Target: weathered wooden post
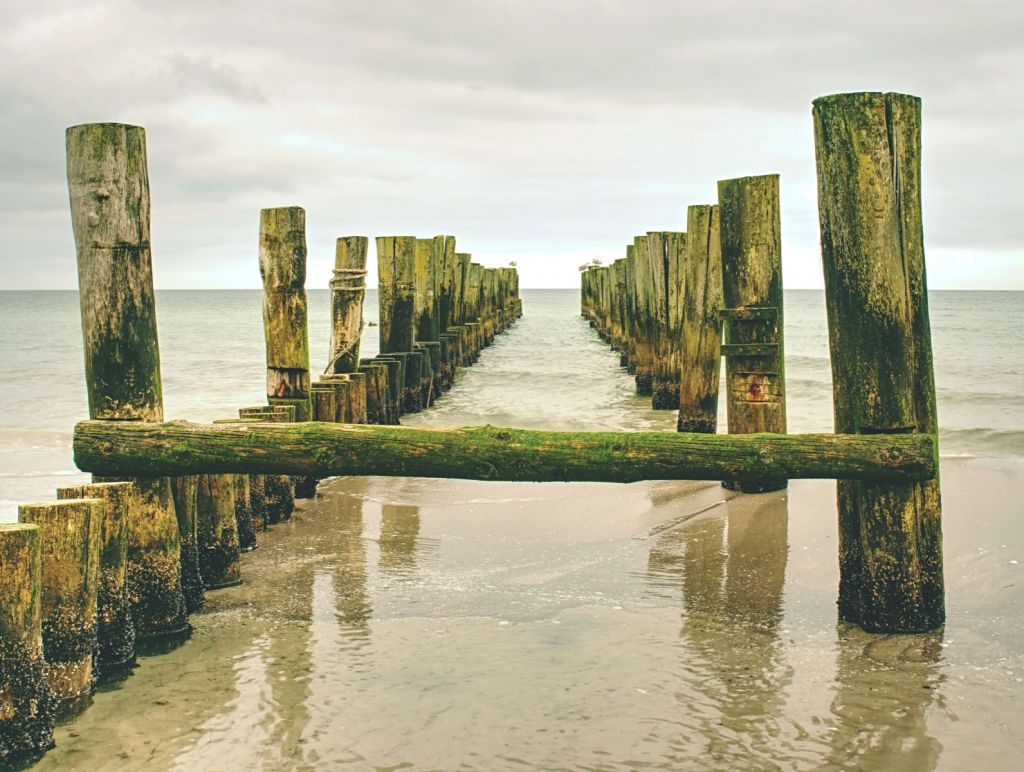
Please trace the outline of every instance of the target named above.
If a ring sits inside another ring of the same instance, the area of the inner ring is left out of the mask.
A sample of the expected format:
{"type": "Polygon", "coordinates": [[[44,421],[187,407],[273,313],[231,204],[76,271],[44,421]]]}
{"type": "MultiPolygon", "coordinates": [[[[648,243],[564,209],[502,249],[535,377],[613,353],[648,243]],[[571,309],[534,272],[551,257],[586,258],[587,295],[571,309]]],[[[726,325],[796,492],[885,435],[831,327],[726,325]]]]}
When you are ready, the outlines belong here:
{"type": "Polygon", "coordinates": [[[53,732],[56,714],[56,698],[46,679],[41,632],[41,535],[39,526],[32,524],[5,524],[0,524],[0,610],[0,764],[19,764],[22,760],[53,747],[53,732]]]}
{"type": "Polygon", "coordinates": [[[56,490],[58,500],[81,499],[99,499],[102,503],[99,542],[99,556],[97,598],[97,650],[94,665],[97,672],[93,675],[101,680],[129,671],[135,664],[135,634],[127,585],[127,537],[134,485],[131,481],[60,487],[56,490]]]}
{"type": "Polygon", "coordinates": [[[438,296],[440,263],[444,254],[437,252],[435,239],[418,239],[416,241],[414,264],[414,301],[415,341],[430,341],[437,340],[440,333],[440,316],[438,296]]]}
{"type": "MultiPolygon", "coordinates": [[[[833,378],[835,431],[856,434],[897,432],[937,434],[937,426],[920,195],[921,129],[920,99],[896,93],[849,93],[818,98],[813,105],[820,223],[833,378]]],[[[917,632],[939,627],[945,620],[940,487],[936,479],[908,484],[838,481],[840,557],[839,618],[877,632],[917,632]]]]}
{"type": "MultiPolygon", "coordinates": [[[[305,288],[306,264],[305,211],[300,206],[261,209],[259,244],[259,266],[264,288],[263,313],[266,347],[268,404],[293,407],[296,421],[310,421],[311,409],[309,394],[310,376],[307,301],[305,288]]],[[[312,477],[295,478],[294,495],[300,499],[315,496],[317,481],[312,477]]]]}
{"type": "Polygon", "coordinates": [[[332,383],[318,381],[311,385],[312,416],[314,421],[325,422],[336,422],[337,410],[337,392],[332,383]]]}
{"type": "MultiPolygon", "coordinates": [[[[783,297],[778,174],[718,181],[724,307],[721,312],[726,339],[721,351],[726,361],[727,422],[729,434],[786,433],[786,419],[783,332],[783,297]]],[[[786,480],[722,481],[724,487],[749,493],[767,492],[786,488],[786,480]]]]}
{"type": "MultiPolygon", "coordinates": [[[[162,393],[150,247],[150,202],[144,129],[120,124],[85,124],[67,129],[67,164],[71,214],[76,245],[89,412],[93,419],[163,421],[162,393]]],[[[132,600],[134,624],[140,641],[189,633],[180,581],[180,546],[170,482],[167,478],[136,479],[137,498],[128,527],[128,588],[132,600]]]]}
{"type": "Polygon", "coordinates": [[[681,377],[680,394],[680,407],[677,425],[678,432],[716,433],[721,347],[722,269],[718,206],[698,205],[688,207],[687,254],[685,266],[680,362],[681,377]]]}
{"type": "Polygon", "coordinates": [[[636,273],[635,278],[636,296],[636,322],[637,332],[635,382],[637,395],[648,396],[652,394],[652,387],[654,356],[652,341],[654,321],[653,316],[654,305],[653,301],[654,285],[649,254],[649,244],[646,236],[634,237],[633,251],[636,273]]]}
{"type": "Polygon", "coordinates": [[[676,409],[680,403],[679,341],[683,309],[687,239],[686,234],[679,232],[649,232],[648,237],[648,254],[651,261],[655,287],[655,318],[654,363],[652,369],[652,409],[676,409]]]}
{"type": "Polygon", "coordinates": [[[359,360],[359,347],[363,324],[362,313],[365,290],[366,265],[368,246],[368,238],[359,236],[350,236],[337,239],[334,275],[330,283],[332,316],[331,338],[327,373],[348,373],[357,371],[359,360]]]}
{"type": "MultiPolygon", "coordinates": [[[[254,530],[251,508],[251,485],[248,474],[231,475],[235,494],[235,521],[238,544],[240,552],[249,552],[258,548],[258,543],[255,528],[254,530]]],[[[313,480],[313,492],[304,497],[311,498],[315,497],[316,478],[308,477],[300,479],[313,480]]]]}
{"type": "Polygon", "coordinates": [[[205,602],[203,582],[199,563],[198,542],[197,498],[198,476],[191,475],[172,478],[173,495],[180,535],[181,577],[183,594],[188,613],[192,613],[202,608],[205,602]]]}
{"type": "Polygon", "coordinates": [[[309,420],[309,353],[307,320],[305,211],[300,206],[261,209],[259,244],[259,266],[264,289],[263,309],[267,370],[267,395],[269,404],[293,404],[296,408],[296,421],[309,420]]]}
{"type": "Polygon", "coordinates": [[[21,504],[18,511],[19,522],[36,524],[41,528],[42,554],[42,629],[43,651],[47,663],[46,677],[58,700],[61,712],[73,712],[85,706],[94,686],[93,657],[97,647],[96,615],[97,611],[100,528],[103,517],[103,502],[97,499],[78,499],[53,502],[21,504]]]}
{"type": "Polygon", "coordinates": [[[412,351],[415,338],[415,275],[416,237],[380,237],[376,239],[377,249],[379,286],[380,352],[384,354],[412,351]]]}
{"type": "Polygon", "coordinates": [[[199,474],[197,489],[197,526],[200,569],[206,590],[212,590],[241,584],[240,553],[236,521],[236,504],[235,475],[227,474],[199,474]]]}

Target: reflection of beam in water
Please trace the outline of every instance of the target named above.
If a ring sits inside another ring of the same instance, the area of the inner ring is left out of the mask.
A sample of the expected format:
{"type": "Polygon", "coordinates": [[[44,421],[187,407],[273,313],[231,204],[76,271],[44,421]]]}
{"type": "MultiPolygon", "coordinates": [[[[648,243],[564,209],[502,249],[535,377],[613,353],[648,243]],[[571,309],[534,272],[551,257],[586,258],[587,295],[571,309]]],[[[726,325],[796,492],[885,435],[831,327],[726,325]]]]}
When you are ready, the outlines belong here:
{"type": "Polygon", "coordinates": [[[830,707],[834,718],[830,740],[831,748],[827,761],[837,768],[920,771],[935,769],[942,750],[942,744],[928,733],[926,713],[931,705],[942,702],[937,688],[942,681],[941,631],[926,634],[881,636],[868,634],[851,625],[839,625],[838,630],[838,646],[835,694],[830,707]]]}
{"type": "MultiPolygon", "coordinates": [[[[673,575],[681,590],[684,613],[681,634],[681,677],[688,687],[680,693],[681,706],[700,735],[712,766],[744,768],[766,764],[784,766],[793,760],[776,746],[786,689],[792,678],[792,669],[785,664],[778,638],[782,593],[788,552],[786,499],[781,495],[735,498],[680,527],[659,533],[649,555],[649,572],[655,585],[662,588],[673,575]]],[[[680,743],[692,749],[692,740],[680,743]]]]}

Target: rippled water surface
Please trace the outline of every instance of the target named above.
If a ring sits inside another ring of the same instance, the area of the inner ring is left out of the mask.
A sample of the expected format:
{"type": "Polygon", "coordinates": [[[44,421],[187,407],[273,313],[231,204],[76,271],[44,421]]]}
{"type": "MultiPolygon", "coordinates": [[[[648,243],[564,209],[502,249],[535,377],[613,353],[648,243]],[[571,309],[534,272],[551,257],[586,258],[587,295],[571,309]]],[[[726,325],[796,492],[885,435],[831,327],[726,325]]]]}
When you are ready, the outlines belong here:
{"type": "MultiPolygon", "coordinates": [[[[944,451],[991,457],[943,459],[943,485],[949,622],[943,631],[919,636],[870,636],[835,622],[837,571],[834,483],[794,480],[787,492],[739,497],[713,483],[525,484],[345,477],[322,484],[317,501],[303,504],[291,523],[276,526],[243,561],[244,585],[210,594],[191,640],[171,653],[145,658],[131,677],[98,693],[91,708],[58,731],[58,744],[38,769],[643,769],[1012,769],[1024,766],[1024,732],[1015,712],[1024,697],[1024,591],[1019,570],[1024,551],[1024,460],[1015,433],[1023,424],[1014,392],[1021,340],[989,341],[989,321],[1022,325],[1017,293],[992,293],[984,304],[940,292],[933,307],[944,451]]],[[[647,409],[609,351],[577,315],[575,292],[526,292],[526,317],[489,349],[432,411],[402,419],[407,425],[498,424],[552,428],[672,429],[672,415],[647,409]]],[[[159,302],[168,417],[216,418],[261,399],[262,363],[259,293],[161,293],[159,302]]],[[[85,411],[76,315],[52,312],[55,344],[23,337],[3,345],[21,367],[0,376],[7,408],[0,497],[12,500],[45,495],[74,471],[67,453],[70,424],[85,411]],[[39,372],[31,387],[15,384],[12,372],[39,372]]],[[[824,313],[819,293],[786,299],[791,431],[831,430],[824,313]]],[[[326,347],[326,298],[313,292],[313,351],[326,347]]],[[[4,319],[31,328],[5,305],[4,319]]]]}

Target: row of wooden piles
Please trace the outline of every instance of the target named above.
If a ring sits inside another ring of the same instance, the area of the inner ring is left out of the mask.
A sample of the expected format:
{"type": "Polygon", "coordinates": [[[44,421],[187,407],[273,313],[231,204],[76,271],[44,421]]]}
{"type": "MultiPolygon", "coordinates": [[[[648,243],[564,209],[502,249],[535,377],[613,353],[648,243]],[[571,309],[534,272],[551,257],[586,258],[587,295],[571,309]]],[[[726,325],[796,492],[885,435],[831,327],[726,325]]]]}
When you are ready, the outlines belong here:
{"type": "MultiPolygon", "coordinates": [[[[54,719],[86,707],[98,683],[124,675],[136,665],[136,654],[176,645],[192,632],[187,616],[203,606],[205,592],[242,582],[241,554],[256,549],[261,532],[291,518],[296,499],[315,496],[317,479],[264,474],[207,474],[172,478],[94,479],[93,483],[58,488],[56,501],[21,504],[18,524],[0,524],[0,764],[52,748],[54,719]]],[[[305,213],[299,206],[262,210],[260,228],[259,264],[264,286],[263,307],[267,361],[267,405],[244,407],[219,423],[287,423],[313,420],[348,423],[398,424],[401,414],[421,410],[452,386],[457,367],[472,365],[483,348],[522,314],[515,268],[485,268],[455,250],[454,237],[377,239],[380,270],[381,355],[360,358],[368,239],[361,237],[338,238],[332,296],[332,333],[327,368],[317,381],[311,383],[307,321],[305,213]]],[[[163,407],[149,236],[149,198],[144,129],[116,124],[91,124],[68,129],[68,176],[78,261],[90,418],[161,422],[163,407]]]]}
{"type": "MultiPolygon", "coordinates": [[[[582,313],[620,353],[622,365],[635,374],[638,393],[651,395],[654,408],[679,408],[677,428],[685,432],[716,432],[721,358],[726,360],[728,432],[734,434],[786,431],[780,229],[778,177],[762,175],[718,182],[718,205],[689,206],[686,233],[654,232],[635,238],[623,257],[606,267],[590,266],[582,276],[582,313]]],[[[846,435],[938,434],[925,262],[921,189],[921,100],[899,93],[860,92],[820,97],[813,104],[819,223],[831,367],[835,432],[846,435]]],[[[838,606],[840,619],[878,632],[915,632],[936,629],[945,620],[939,478],[907,483],[838,479],[840,581],[838,606]]],[[[785,480],[767,480],[735,487],[748,492],[784,487],[785,480]]]]}
{"type": "MultiPolygon", "coordinates": [[[[650,396],[653,409],[678,410],[678,431],[716,433],[721,357],[725,356],[728,433],[786,432],[779,182],[777,174],[727,180],[718,182],[718,204],[689,206],[686,231],[649,231],[626,246],[626,255],[607,266],[590,265],[582,274],[581,311],[602,338],[620,353],[620,365],[635,376],[637,394],[650,396]]],[[[786,481],[764,481],[755,485],[744,484],[742,489],[764,491],[784,487],[786,481]]]]}

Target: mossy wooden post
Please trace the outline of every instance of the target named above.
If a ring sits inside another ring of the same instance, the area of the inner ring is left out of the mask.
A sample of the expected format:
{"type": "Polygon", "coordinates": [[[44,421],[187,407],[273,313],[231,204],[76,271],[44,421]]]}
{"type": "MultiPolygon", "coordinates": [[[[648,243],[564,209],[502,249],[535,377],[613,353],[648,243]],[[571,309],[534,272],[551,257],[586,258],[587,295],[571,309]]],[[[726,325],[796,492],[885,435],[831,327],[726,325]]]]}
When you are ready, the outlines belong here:
{"type": "MultiPolygon", "coordinates": [[[[144,129],[120,124],[86,124],[67,129],[67,171],[73,229],[76,246],[87,388],[90,417],[98,419],[154,421],[163,420],[162,393],[150,246],[150,201],[144,129]]],[[[169,479],[161,477],[136,480],[137,502],[128,525],[128,585],[138,640],[187,635],[188,627],[180,580],[180,544],[169,479]]]]}
{"type": "Polygon", "coordinates": [[[654,353],[652,344],[653,326],[653,300],[654,286],[649,253],[649,244],[646,236],[634,237],[633,252],[635,257],[636,315],[636,325],[637,331],[636,350],[635,385],[637,395],[650,396],[652,392],[654,353]]]}
{"type": "MultiPolygon", "coordinates": [[[[722,314],[725,342],[722,352],[726,360],[727,421],[729,434],[786,433],[786,417],[783,333],[783,297],[778,174],[718,181],[724,307],[722,314]]],[[[778,490],[786,487],[785,479],[744,482],[724,481],[723,487],[750,493],[778,490]]]]}
{"type": "Polygon", "coordinates": [[[181,543],[181,566],[182,586],[187,612],[192,613],[202,608],[205,602],[203,582],[199,564],[197,510],[197,495],[198,477],[194,475],[172,478],[173,493],[181,543]]]}
{"type": "Polygon", "coordinates": [[[416,237],[399,236],[395,237],[380,237],[376,238],[378,265],[379,289],[380,353],[407,352],[412,350],[415,338],[415,283],[416,237]]]}
{"type": "Polygon", "coordinates": [[[334,274],[330,283],[332,318],[330,349],[326,371],[330,373],[347,373],[357,371],[359,360],[359,348],[363,325],[362,315],[365,285],[368,238],[359,236],[337,238],[334,274]]]}
{"type": "Polygon", "coordinates": [[[403,405],[403,412],[408,413],[420,412],[423,408],[422,387],[424,364],[424,355],[422,351],[414,350],[407,352],[393,352],[399,355],[404,355],[405,367],[405,395],[403,405]]]}
{"type": "Polygon", "coordinates": [[[235,474],[204,474],[199,476],[197,490],[197,514],[199,561],[205,589],[212,590],[241,584],[240,553],[236,521],[236,503],[235,474]]]}
{"type": "Polygon", "coordinates": [[[97,592],[97,651],[94,665],[97,671],[94,675],[101,680],[124,673],[136,665],[135,634],[127,585],[127,536],[134,484],[130,482],[113,482],[61,487],[57,489],[57,499],[99,499],[102,503],[100,530],[98,579],[97,592]]]}
{"type": "Polygon", "coordinates": [[[668,339],[667,354],[673,381],[667,387],[670,398],[674,400],[674,406],[679,404],[679,392],[681,385],[682,332],[685,297],[686,266],[688,258],[688,235],[684,232],[667,232],[666,237],[668,299],[668,339]]]}
{"type": "Polygon", "coordinates": [[[305,211],[300,206],[261,209],[259,241],[259,264],[263,287],[263,316],[266,347],[267,389],[268,403],[296,404],[296,421],[310,420],[308,406],[310,375],[307,312],[307,299],[305,290],[306,262],[305,211]]]}
{"type": "Polygon", "coordinates": [[[19,506],[19,522],[37,524],[42,532],[42,629],[43,651],[47,664],[46,677],[65,713],[83,707],[94,686],[93,656],[97,648],[97,631],[96,622],[98,593],[100,533],[103,516],[103,502],[97,499],[77,499],[54,502],[28,503],[19,506]]]}
{"type": "MultiPolygon", "coordinates": [[[[250,501],[251,501],[251,485],[248,475],[232,475],[234,481],[235,499],[235,518],[238,543],[240,552],[250,552],[258,548],[258,542],[255,530],[253,526],[250,501]]],[[[304,498],[315,498],[316,478],[306,477],[301,479],[313,482],[313,491],[304,496],[304,498]]]]}
{"type": "Polygon", "coordinates": [[[41,630],[42,600],[41,578],[42,556],[40,527],[34,524],[4,524],[0,525],[0,765],[7,763],[15,765],[53,747],[53,732],[56,714],[56,698],[45,676],[41,630]]]}
{"type": "Polygon", "coordinates": [[[467,302],[467,296],[470,268],[472,257],[470,253],[455,252],[455,283],[453,303],[453,313],[452,326],[462,326],[468,321],[467,302]]]}
{"type": "Polygon", "coordinates": [[[382,382],[386,368],[380,364],[368,364],[361,360],[357,371],[364,375],[366,380],[366,423],[380,425],[386,422],[383,417],[386,409],[384,404],[385,400],[383,395],[384,389],[382,382]]]}
{"type": "Polygon", "coordinates": [[[631,244],[626,247],[625,269],[626,281],[626,341],[626,361],[624,365],[628,374],[635,375],[637,364],[637,354],[636,356],[638,330],[637,313],[638,304],[637,295],[635,246],[631,244]]]}
{"type": "Polygon", "coordinates": [[[681,330],[681,323],[683,295],[680,290],[685,284],[684,268],[685,264],[686,234],[678,232],[649,232],[648,237],[648,254],[651,264],[651,272],[654,282],[654,362],[652,368],[652,407],[657,410],[668,409],[675,410],[680,404],[679,338],[681,330]]]}
{"type": "Polygon", "coordinates": [[[311,384],[311,395],[313,420],[321,422],[335,422],[337,414],[337,392],[332,383],[320,381],[311,384]]]}
{"type": "MultiPolygon", "coordinates": [[[[813,108],[818,181],[819,212],[832,363],[835,431],[862,434],[897,432],[937,434],[937,426],[921,209],[921,106],[918,97],[892,93],[851,93],[818,98],[813,108]]],[[[928,482],[901,484],[839,482],[838,486],[840,550],[840,618],[877,632],[917,632],[939,627],[945,620],[940,491],[938,477],[928,482]]]]}
{"type": "Polygon", "coordinates": [[[414,267],[415,275],[414,297],[415,341],[430,341],[437,340],[440,333],[439,303],[438,298],[440,261],[443,260],[443,253],[437,254],[435,239],[416,239],[416,246],[414,267]]]}
{"type": "Polygon", "coordinates": [[[688,207],[687,250],[685,269],[680,358],[681,381],[680,386],[680,404],[677,425],[678,432],[716,433],[721,349],[722,265],[720,244],[718,207],[714,205],[698,205],[688,207]]]}
{"type": "Polygon", "coordinates": [[[434,236],[434,247],[438,262],[438,299],[439,331],[442,335],[455,323],[456,279],[458,262],[456,258],[456,240],[454,236],[446,235],[434,236]]]}
{"type": "Polygon", "coordinates": [[[402,361],[390,355],[376,357],[373,361],[378,362],[387,368],[388,406],[386,423],[390,425],[398,425],[401,412],[401,405],[404,386],[404,374],[402,361]]]}

